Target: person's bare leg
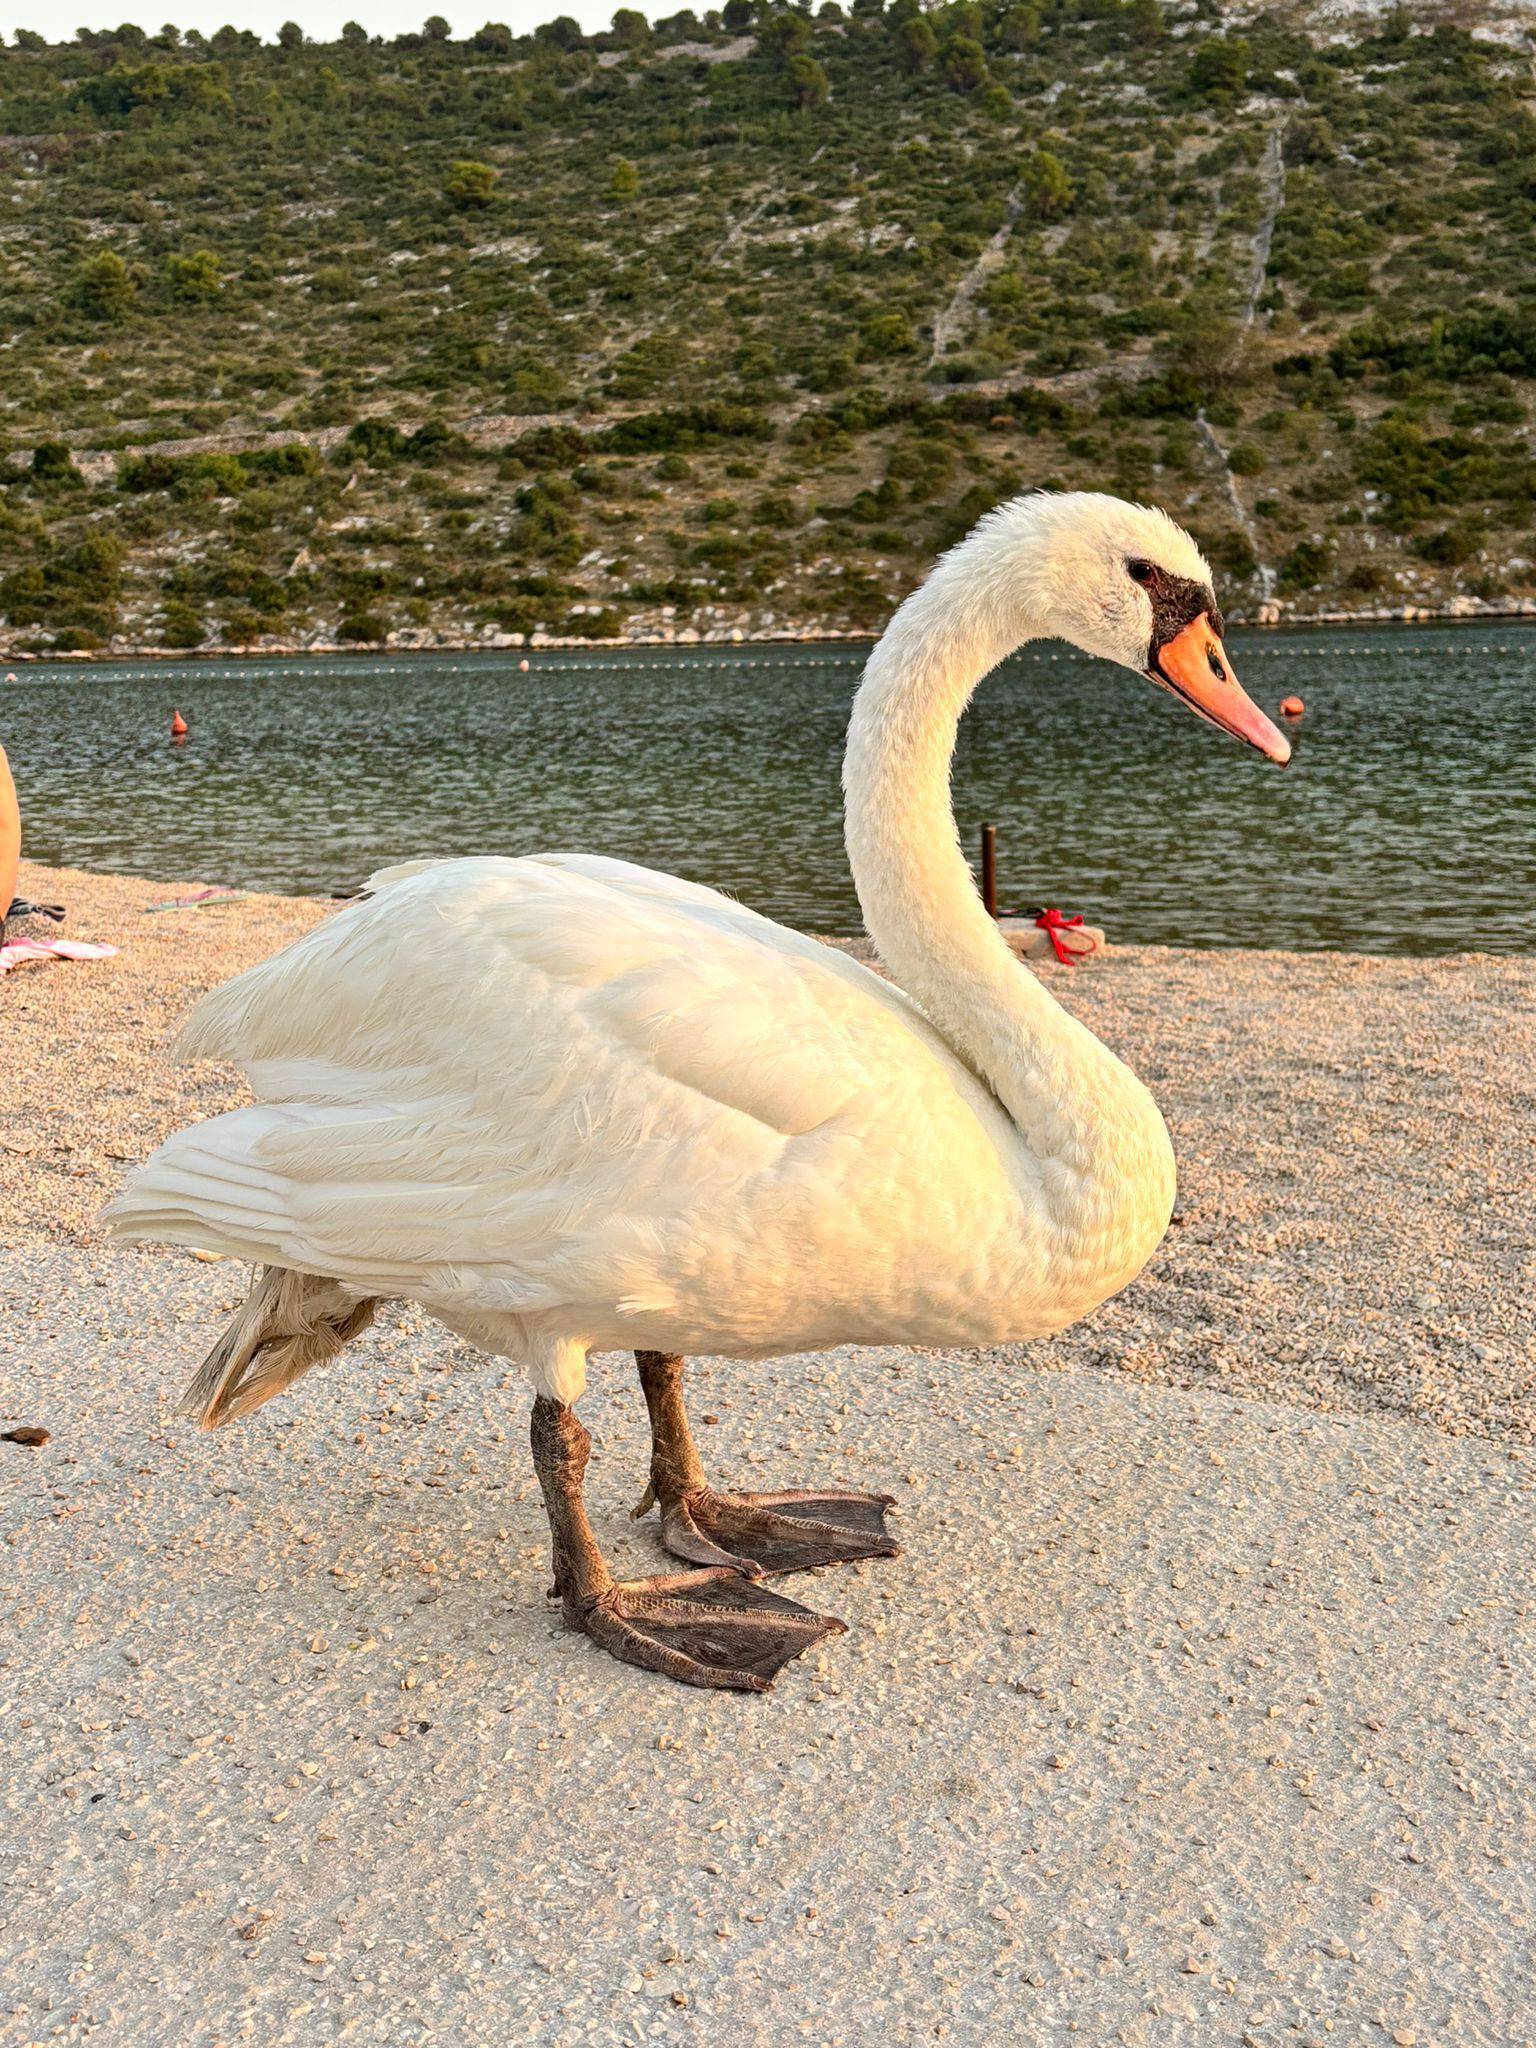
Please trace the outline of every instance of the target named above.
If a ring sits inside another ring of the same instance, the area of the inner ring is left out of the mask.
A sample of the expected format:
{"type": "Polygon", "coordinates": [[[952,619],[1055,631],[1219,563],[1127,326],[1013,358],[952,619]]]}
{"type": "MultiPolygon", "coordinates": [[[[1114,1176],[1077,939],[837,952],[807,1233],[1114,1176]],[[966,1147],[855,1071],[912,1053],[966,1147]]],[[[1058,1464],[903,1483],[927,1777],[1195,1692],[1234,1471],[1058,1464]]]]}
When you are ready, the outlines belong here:
{"type": "Polygon", "coordinates": [[[838,1562],[901,1554],[884,1521],[893,1497],[838,1489],[720,1494],[708,1485],[686,1415],[682,1391],[683,1359],[654,1352],[636,1352],[636,1361],[651,1420],[653,1440],[650,1487],[635,1513],[639,1517],[654,1503],[661,1507],[663,1544],[676,1555],[702,1565],[730,1565],[753,1576],[791,1571],[838,1562]]]}
{"type": "Polygon", "coordinates": [[[616,1582],[603,1559],[584,1506],[583,1480],[591,1439],[570,1406],[542,1395],[534,1400],[530,1440],[551,1529],[555,1585],[568,1625],[582,1631],[617,1658],[695,1686],[766,1692],[782,1666],[828,1635],[843,1632],[845,1625],[776,1595],[733,1567],[677,1573],[638,1581],[616,1582]]]}

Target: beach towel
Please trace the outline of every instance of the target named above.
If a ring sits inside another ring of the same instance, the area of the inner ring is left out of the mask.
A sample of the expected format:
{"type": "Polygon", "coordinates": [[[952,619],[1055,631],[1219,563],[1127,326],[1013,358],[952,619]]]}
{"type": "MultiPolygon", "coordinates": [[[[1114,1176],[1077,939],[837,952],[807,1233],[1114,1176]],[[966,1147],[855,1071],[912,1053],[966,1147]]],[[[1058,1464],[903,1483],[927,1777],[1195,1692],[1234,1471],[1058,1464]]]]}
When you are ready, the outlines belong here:
{"type": "Polygon", "coordinates": [[[60,939],[19,937],[0,943],[0,975],[26,964],[57,958],[76,960],[97,960],[115,956],[119,949],[109,944],[60,939]]]}

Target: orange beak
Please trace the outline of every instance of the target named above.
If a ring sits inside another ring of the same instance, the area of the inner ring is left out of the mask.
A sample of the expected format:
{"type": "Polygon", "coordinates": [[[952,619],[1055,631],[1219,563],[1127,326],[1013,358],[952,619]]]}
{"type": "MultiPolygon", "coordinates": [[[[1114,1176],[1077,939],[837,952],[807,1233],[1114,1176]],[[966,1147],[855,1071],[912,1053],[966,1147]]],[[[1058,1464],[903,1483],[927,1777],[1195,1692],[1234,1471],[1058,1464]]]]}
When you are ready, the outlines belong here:
{"type": "Polygon", "coordinates": [[[1208,614],[1202,613],[1163,646],[1154,650],[1147,676],[1189,705],[1197,714],[1231,735],[1250,744],[1279,765],[1291,759],[1291,743],[1252,700],[1238,682],[1208,614]]]}

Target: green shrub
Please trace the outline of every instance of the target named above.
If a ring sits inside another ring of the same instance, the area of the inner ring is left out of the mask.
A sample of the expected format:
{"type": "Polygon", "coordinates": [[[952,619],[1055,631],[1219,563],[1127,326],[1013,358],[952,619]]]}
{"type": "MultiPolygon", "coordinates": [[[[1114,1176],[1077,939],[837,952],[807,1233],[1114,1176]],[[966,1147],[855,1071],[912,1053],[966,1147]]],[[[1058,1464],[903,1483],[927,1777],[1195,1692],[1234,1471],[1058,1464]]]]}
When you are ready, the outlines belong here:
{"type": "Polygon", "coordinates": [[[42,441],[34,449],[30,465],[30,474],[34,483],[45,487],[61,485],[80,487],[84,480],[76,468],[69,447],[59,440],[42,441]]]}
{"type": "Polygon", "coordinates": [[[237,496],[245,487],[248,479],[246,459],[231,454],[207,453],[180,457],[154,452],[122,458],[118,464],[117,483],[120,490],[136,494],[168,490],[187,503],[219,496],[237,496]]]}
{"type": "Polygon", "coordinates": [[[1069,212],[1075,203],[1075,190],[1064,164],[1052,151],[1037,147],[1024,158],[1020,171],[1020,189],[1023,201],[1031,217],[1043,221],[1052,221],[1069,212]]]}
{"type": "Polygon", "coordinates": [[[1198,100],[1213,104],[1230,104],[1247,90],[1249,57],[1248,45],[1242,39],[1211,36],[1199,44],[1190,63],[1187,76],[1190,93],[1198,100]]]}
{"type": "Polygon", "coordinates": [[[393,462],[403,455],[407,446],[407,437],[399,427],[384,419],[369,417],[357,422],[350,428],[341,445],[343,454],[374,466],[393,462]]]}
{"type": "Polygon", "coordinates": [[[0,582],[0,605],[8,623],[14,626],[40,625],[47,616],[48,602],[48,586],[42,566],[33,563],[10,571],[0,582]]]}
{"type": "Polygon", "coordinates": [[[1425,561],[1444,566],[1456,566],[1464,563],[1476,552],[1477,542],[1474,534],[1461,525],[1441,529],[1419,539],[1415,544],[1415,550],[1425,561]]]}
{"type": "Polygon", "coordinates": [[[614,453],[637,454],[668,450],[691,451],[723,443],[772,439],[773,424],[753,408],[721,403],[708,403],[634,415],[595,436],[597,446],[614,453]]]}
{"type": "Polygon", "coordinates": [[[1016,4],[1007,7],[998,22],[998,32],[1005,45],[1017,52],[1032,48],[1039,39],[1041,31],[1041,11],[1033,4],[1020,4],[1020,0],[1016,0],[1016,4]]]}
{"type": "Polygon", "coordinates": [[[344,615],[337,628],[338,640],[345,643],[372,644],[382,643],[388,636],[388,626],[377,614],[364,610],[357,610],[344,615]]]}
{"type": "Polygon", "coordinates": [[[576,495],[573,485],[562,479],[542,476],[516,494],[519,514],[511,534],[512,545],[521,552],[533,554],[557,567],[571,567],[582,553],[580,531],[573,508],[576,495]]]}
{"type": "Polygon", "coordinates": [[[796,105],[803,109],[821,105],[829,98],[829,82],[825,70],[815,59],[801,52],[791,57],[786,67],[786,75],[796,105]]]}
{"type": "Polygon", "coordinates": [[[496,167],[470,159],[459,159],[451,165],[444,186],[444,195],[450,205],[461,210],[482,209],[492,204],[500,174],[496,167]]]}
{"type": "Polygon", "coordinates": [[[165,274],[166,289],[172,300],[182,303],[205,304],[217,298],[222,288],[221,266],[218,256],[211,250],[205,248],[187,253],[172,252],[166,259],[165,274]]]}
{"type": "Polygon", "coordinates": [[[896,36],[903,63],[909,71],[920,72],[932,68],[938,53],[938,40],[930,23],[923,15],[910,15],[897,22],[896,36]]]}
{"type": "Polygon", "coordinates": [[[187,604],[178,600],[169,600],[162,607],[160,618],[160,639],[162,644],[169,648],[189,650],[203,646],[206,636],[206,629],[198,614],[187,604]]]}
{"type": "Polygon", "coordinates": [[[862,355],[874,359],[886,359],[911,352],[916,347],[916,335],[906,314],[894,310],[871,315],[864,323],[860,333],[862,355]]]}
{"type": "Polygon", "coordinates": [[[322,472],[323,464],[319,451],[308,444],[293,443],[268,449],[242,451],[238,459],[243,470],[252,478],[276,480],[299,477],[312,477],[322,472]]]}
{"type": "Polygon", "coordinates": [[[1280,592],[1291,593],[1315,588],[1323,582],[1331,566],[1331,556],[1326,544],[1308,539],[1297,543],[1285,557],[1280,566],[1277,581],[1280,592]]]}
{"type": "Polygon", "coordinates": [[[137,292],[137,281],[123,260],[113,251],[103,250],[85,260],[75,271],[68,296],[71,303],[91,318],[102,322],[117,323],[125,317],[137,292]]]}
{"type": "Polygon", "coordinates": [[[943,62],[946,79],[957,91],[976,92],[987,82],[989,74],[984,51],[979,41],[970,35],[959,34],[951,37],[944,47],[943,62]]]}

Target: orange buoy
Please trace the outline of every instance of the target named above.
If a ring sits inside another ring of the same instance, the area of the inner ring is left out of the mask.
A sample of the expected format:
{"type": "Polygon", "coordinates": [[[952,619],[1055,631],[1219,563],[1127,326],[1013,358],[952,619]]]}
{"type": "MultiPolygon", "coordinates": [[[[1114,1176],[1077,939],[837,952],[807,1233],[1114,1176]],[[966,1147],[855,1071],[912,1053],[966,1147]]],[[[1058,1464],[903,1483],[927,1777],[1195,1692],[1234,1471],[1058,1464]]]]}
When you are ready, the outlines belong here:
{"type": "Polygon", "coordinates": [[[179,710],[175,710],[171,721],[170,732],[173,739],[182,740],[187,736],[189,729],[188,725],[179,710]]]}
{"type": "Polygon", "coordinates": [[[528,672],[530,668],[530,662],[525,658],[519,661],[519,671],[524,673],[528,672]]]}
{"type": "Polygon", "coordinates": [[[1279,707],[1281,715],[1289,719],[1299,719],[1304,714],[1305,708],[1304,700],[1298,695],[1285,696],[1279,707]]]}

